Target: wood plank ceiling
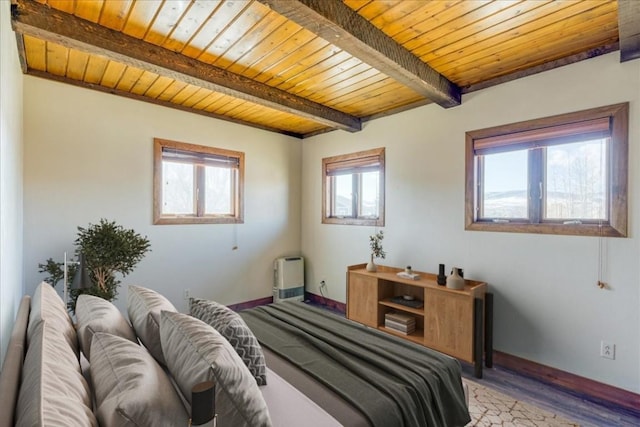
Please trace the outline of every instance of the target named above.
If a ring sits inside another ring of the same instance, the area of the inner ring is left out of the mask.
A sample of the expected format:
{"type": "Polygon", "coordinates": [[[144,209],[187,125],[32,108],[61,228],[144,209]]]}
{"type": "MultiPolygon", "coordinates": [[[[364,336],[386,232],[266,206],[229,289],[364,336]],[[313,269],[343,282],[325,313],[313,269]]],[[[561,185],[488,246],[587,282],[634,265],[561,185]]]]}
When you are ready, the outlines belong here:
{"type": "Polygon", "coordinates": [[[460,104],[461,94],[620,49],[622,61],[640,57],[640,0],[435,0],[431,1],[371,0],[204,0],[12,0],[12,19],[24,73],[295,136],[304,137],[336,129],[358,132],[364,121],[434,102],[447,109],[460,104]]]}

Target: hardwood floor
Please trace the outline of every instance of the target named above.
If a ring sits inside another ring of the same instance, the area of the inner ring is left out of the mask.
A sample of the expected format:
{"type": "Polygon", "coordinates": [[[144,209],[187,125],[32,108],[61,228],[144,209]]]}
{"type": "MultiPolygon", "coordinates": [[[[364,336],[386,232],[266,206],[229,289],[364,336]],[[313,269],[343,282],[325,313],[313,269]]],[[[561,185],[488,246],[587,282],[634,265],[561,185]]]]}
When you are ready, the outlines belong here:
{"type": "Polygon", "coordinates": [[[484,368],[483,379],[478,379],[473,376],[473,366],[469,364],[463,364],[463,377],[492,388],[522,401],[556,413],[585,427],[635,427],[640,425],[640,410],[635,414],[621,408],[616,408],[589,400],[578,393],[568,392],[541,382],[498,367],[490,369],[484,368]]]}

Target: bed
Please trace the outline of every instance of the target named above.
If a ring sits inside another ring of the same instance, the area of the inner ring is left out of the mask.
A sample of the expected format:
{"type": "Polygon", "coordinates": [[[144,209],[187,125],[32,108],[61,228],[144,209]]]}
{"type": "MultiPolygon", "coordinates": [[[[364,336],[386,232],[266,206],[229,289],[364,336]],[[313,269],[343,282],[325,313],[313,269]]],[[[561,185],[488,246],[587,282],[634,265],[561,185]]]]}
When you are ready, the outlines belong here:
{"type": "Polygon", "coordinates": [[[135,425],[185,425],[191,406],[184,400],[193,385],[211,379],[212,369],[217,371],[216,404],[219,426],[331,427],[336,426],[464,426],[469,419],[463,393],[458,360],[372,330],[325,311],[299,303],[284,302],[242,311],[241,317],[225,306],[209,301],[202,304],[211,307],[222,307],[231,320],[228,325],[246,345],[248,335],[259,351],[268,380],[260,385],[250,371],[255,366],[246,364],[223,337],[224,327],[217,332],[204,322],[176,311],[167,299],[150,289],[130,286],[128,312],[136,332],[114,305],[97,297],[82,296],[76,308],[78,324],[73,326],[62,301],[53,288],[44,282],[37,288],[33,298],[26,296],[22,300],[0,376],[0,426],[25,425],[98,425],[125,425],[114,418],[116,414],[142,420],[135,425]],[[167,360],[166,371],[158,363],[158,341],[167,360]],[[144,385],[151,381],[164,384],[151,389],[144,385]],[[219,376],[220,370],[242,376],[219,376]],[[215,344],[214,354],[203,350],[215,344]],[[239,404],[230,407],[232,394],[239,404]],[[179,393],[186,386],[187,392],[179,393]]]}
{"type": "Polygon", "coordinates": [[[456,359],[356,323],[328,311],[299,302],[286,301],[241,311],[241,316],[255,335],[263,348],[268,366],[290,384],[308,396],[344,426],[444,426],[449,427],[466,425],[470,420],[463,389],[460,364],[456,359]]]}

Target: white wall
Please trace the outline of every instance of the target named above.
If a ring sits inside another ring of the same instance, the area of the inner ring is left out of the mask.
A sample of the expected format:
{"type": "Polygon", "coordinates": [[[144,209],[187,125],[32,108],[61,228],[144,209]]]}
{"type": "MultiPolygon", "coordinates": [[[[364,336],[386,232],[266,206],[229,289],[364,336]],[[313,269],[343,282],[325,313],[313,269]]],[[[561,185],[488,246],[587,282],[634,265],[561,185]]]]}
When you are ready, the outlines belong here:
{"type": "Polygon", "coordinates": [[[377,147],[386,147],[386,223],[383,247],[389,256],[380,263],[395,266],[411,265],[416,270],[436,272],[438,263],[465,268],[465,277],[487,282],[495,297],[495,348],[500,351],[635,392],[640,392],[640,237],[640,184],[640,125],[640,60],[619,64],[618,52],[518,80],[464,96],[462,105],[450,110],[431,105],[367,123],[360,133],[332,132],[305,140],[303,150],[302,250],[306,259],[308,288],[319,295],[318,282],[326,280],[329,298],[345,302],[345,272],[348,265],[366,262],[369,254],[368,236],[374,232],[374,227],[321,225],[321,158],[377,147]],[[612,104],[630,101],[630,136],[629,238],[605,239],[606,267],[604,280],[611,285],[610,291],[597,288],[598,238],[464,231],[464,148],[466,131],[612,104]],[[616,360],[607,360],[599,356],[601,339],[616,343],[616,360]]]}
{"type": "Polygon", "coordinates": [[[10,24],[10,2],[3,0],[0,3],[0,361],[3,361],[20,298],[23,294],[22,259],[22,73],[19,64],[15,37],[10,24]]]}
{"type": "Polygon", "coordinates": [[[301,141],[294,138],[76,87],[27,76],[24,85],[25,136],[24,247],[26,290],[30,294],[44,275],[37,274],[37,265],[50,257],[61,261],[65,250],[72,253],[78,226],[85,226],[102,218],[112,220],[149,238],[152,250],[123,282],[116,306],[126,308],[127,284],[136,284],[158,290],[168,297],[179,310],[186,310],[188,304],[183,299],[183,289],[189,288],[192,296],[214,299],[227,304],[271,296],[273,259],[280,256],[300,253],[300,207],[301,141]],[[245,223],[236,225],[152,225],[153,137],[231,149],[245,152],[245,223]],[[236,238],[239,248],[232,251],[236,238]]]}

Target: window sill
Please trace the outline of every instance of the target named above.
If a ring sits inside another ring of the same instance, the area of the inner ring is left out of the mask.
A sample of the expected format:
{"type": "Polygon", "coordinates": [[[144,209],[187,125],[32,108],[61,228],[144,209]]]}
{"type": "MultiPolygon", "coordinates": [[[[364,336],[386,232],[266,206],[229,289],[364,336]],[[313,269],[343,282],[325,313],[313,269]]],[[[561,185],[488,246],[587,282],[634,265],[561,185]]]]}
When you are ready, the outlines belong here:
{"type": "Polygon", "coordinates": [[[585,236],[620,237],[627,237],[626,225],[623,227],[615,227],[610,225],[586,224],[550,224],[546,223],[542,224],[515,223],[474,222],[466,224],[465,230],[474,231],[508,232],[538,234],[585,236]]]}
{"type": "Polygon", "coordinates": [[[371,226],[384,227],[384,220],[380,219],[367,219],[345,218],[336,218],[332,217],[328,218],[324,217],[322,220],[322,224],[333,224],[352,225],[371,226]]]}
{"type": "Polygon", "coordinates": [[[190,224],[240,224],[244,223],[243,218],[240,218],[228,216],[211,216],[203,217],[175,216],[166,216],[158,218],[154,218],[153,225],[167,225],[190,224]]]}

